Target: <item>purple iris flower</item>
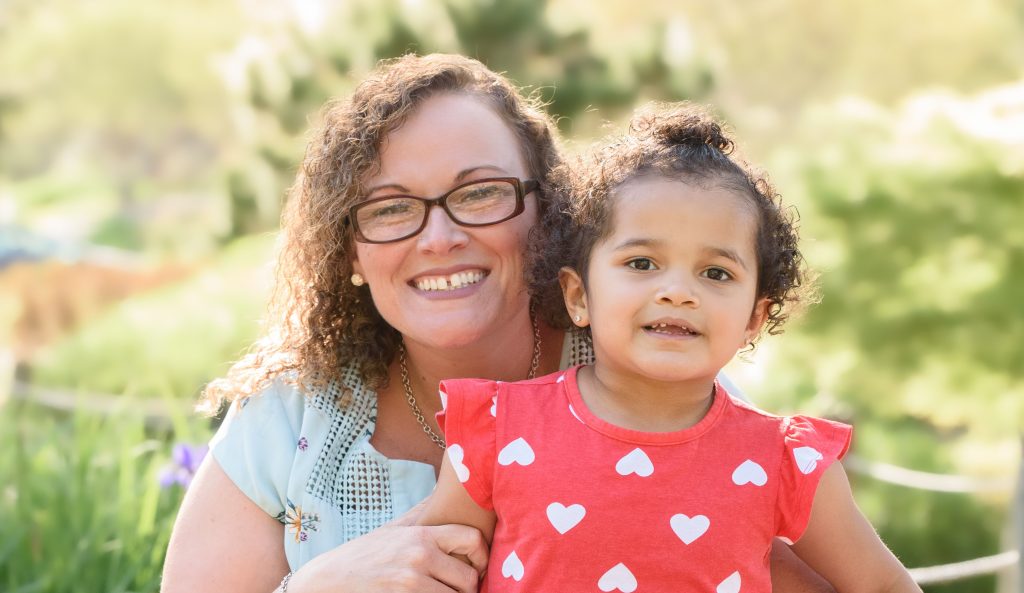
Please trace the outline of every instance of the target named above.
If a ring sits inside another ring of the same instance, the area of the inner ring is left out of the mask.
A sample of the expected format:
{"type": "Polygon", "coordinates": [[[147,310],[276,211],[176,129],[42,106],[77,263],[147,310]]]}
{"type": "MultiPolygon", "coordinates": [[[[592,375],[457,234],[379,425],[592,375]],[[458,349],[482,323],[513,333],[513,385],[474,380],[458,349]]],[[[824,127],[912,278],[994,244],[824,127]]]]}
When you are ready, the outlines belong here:
{"type": "Polygon", "coordinates": [[[172,461],[163,467],[158,476],[161,487],[167,488],[175,484],[187,488],[191,482],[201,462],[209,450],[207,445],[191,445],[183,443],[177,443],[172,450],[172,461]]]}

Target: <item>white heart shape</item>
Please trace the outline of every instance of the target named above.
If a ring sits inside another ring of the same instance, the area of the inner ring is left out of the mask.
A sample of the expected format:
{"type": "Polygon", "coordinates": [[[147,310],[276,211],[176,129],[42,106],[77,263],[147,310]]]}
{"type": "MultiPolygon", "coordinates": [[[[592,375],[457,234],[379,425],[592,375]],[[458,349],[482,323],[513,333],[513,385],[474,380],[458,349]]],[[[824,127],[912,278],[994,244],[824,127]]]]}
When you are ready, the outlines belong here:
{"type": "Polygon", "coordinates": [[[497,395],[496,395],[492,397],[492,404],[490,408],[490,414],[492,417],[496,417],[497,395]]]}
{"type": "Polygon", "coordinates": [[[813,447],[805,446],[799,447],[793,450],[793,454],[798,468],[803,474],[810,474],[816,469],[817,461],[823,459],[823,455],[813,447]]]}
{"type": "Polygon", "coordinates": [[[557,502],[549,504],[546,511],[548,519],[552,525],[560,534],[564,534],[573,528],[584,518],[586,511],[584,507],[580,504],[572,504],[567,507],[557,502]]]}
{"type": "Polygon", "coordinates": [[[447,453],[454,469],[457,477],[461,483],[465,483],[469,478],[470,472],[467,466],[463,464],[464,456],[464,451],[460,444],[452,444],[447,447],[447,453]]]}
{"type": "Polygon", "coordinates": [[[757,463],[748,459],[739,465],[733,472],[732,477],[733,483],[740,486],[751,483],[757,486],[764,486],[767,481],[767,475],[764,469],[757,463]]]}
{"type": "Polygon", "coordinates": [[[653,473],[654,469],[653,465],[650,459],[641,449],[637,448],[632,451],[623,457],[617,462],[615,467],[618,474],[625,476],[634,473],[641,477],[648,477],[653,473]]]}
{"type": "Polygon", "coordinates": [[[622,591],[624,593],[631,593],[636,590],[638,584],[636,579],[629,569],[623,564],[619,563],[607,571],[599,580],[598,585],[601,590],[607,593],[616,590],[622,591]]]}
{"type": "Polygon", "coordinates": [[[582,419],[579,416],[576,412],[571,404],[570,405],[569,403],[568,408],[570,412],[579,422],[583,423],[582,419]]]}
{"type": "Polygon", "coordinates": [[[501,451],[498,457],[498,461],[500,465],[507,466],[513,463],[517,463],[524,466],[528,466],[535,460],[535,456],[534,452],[526,440],[520,437],[507,444],[501,451]]]}
{"type": "Polygon", "coordinates": [[[741,586],[741,579],[738,571],[733,573],[719,584],[716,589],[716,593],[739,593],[741,586]]]}
{"type": "Polygon", "coordinates": [[[506,578],[511,578],[517,582],[522,580],[525,571],[524,566],[514,551],[512,551],[502,564],[502,575],[506,578]]]}
{"type": "Polygon", "coordinates": [[[702,536],[708,529],[710,525],[710,521],[705,515],[697,515],[690,517],[684,514],[676,514],[671,517],[670,522],[672,529],[675,533],[684,543],[688,545],[702,536]]]}

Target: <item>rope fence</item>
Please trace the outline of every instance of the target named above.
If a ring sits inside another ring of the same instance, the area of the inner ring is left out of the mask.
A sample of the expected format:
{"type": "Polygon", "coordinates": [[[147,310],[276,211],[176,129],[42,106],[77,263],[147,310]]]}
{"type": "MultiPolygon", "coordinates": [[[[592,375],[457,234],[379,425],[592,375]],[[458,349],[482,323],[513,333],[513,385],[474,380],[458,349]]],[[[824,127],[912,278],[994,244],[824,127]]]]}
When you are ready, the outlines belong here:
{"type": "Polygon", "coordinates": [[[961,562],[935,566],[908,569],[911,576],[919,585],[944,583],[994,573],[1011,568],[1020,561],[1019,552],[1014,550],[994,555],[961,562]]]}
{"type": "Polygon", "coordinates": [[[844,467],[853,472],[881,481],[914,489],[953,493],[996,493],[1011,492],[1015,483],[1012,478],[982,478],[967,476],[930,473],[908,469],[885,463],[867,460],[853,454],[848,454],[843,461],[844,467]]]}

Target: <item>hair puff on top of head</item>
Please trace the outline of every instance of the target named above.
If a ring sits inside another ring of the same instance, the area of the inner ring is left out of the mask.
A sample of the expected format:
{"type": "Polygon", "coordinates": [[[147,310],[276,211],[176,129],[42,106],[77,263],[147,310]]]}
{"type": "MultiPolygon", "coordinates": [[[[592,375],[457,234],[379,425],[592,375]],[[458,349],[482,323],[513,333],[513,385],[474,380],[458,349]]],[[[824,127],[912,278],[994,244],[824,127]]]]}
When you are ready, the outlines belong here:
{"type": "Polygon", "coordinates": [[[654,104],[646,106],[636,112],[630,123],[630,135],[642,140],[647,139],[666,145],[675,145],[693,148],[710,147],[728,156],[734,149],[734,142],[706,108],[695,104],[685,102],[673,104],[654,104]]]}

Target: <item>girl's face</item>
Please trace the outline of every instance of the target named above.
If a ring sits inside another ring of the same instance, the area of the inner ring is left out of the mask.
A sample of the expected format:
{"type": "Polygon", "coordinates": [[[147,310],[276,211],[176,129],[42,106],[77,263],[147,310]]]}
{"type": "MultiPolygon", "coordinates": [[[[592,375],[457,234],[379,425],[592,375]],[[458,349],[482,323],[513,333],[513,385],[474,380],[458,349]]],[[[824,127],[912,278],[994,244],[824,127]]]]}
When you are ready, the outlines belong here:
{"type": "Polygon", "coordinates": [[[586,287],[577,273],[563,268],[562,284],[570,317],[580,316],[579,326],[591,325],[598,368],[603,372],[650,381],[667,382],[711,381],[736,352],[755,337],[764,320],[768,303],[756,300],[757,262],[755,249],[756,217],[746,197],[717,186],[706,189],[656,175],[630,180],[613,194],[612,233],[594,246],[591,256],[586,287]]]}
{"type": "MultiPolygon", "coordinates": [[[[528,233],[537,220],[536,196],[532,193],[525,197],[525,211],[513,219],[491,226],[470,228],[456,225],[439,206],[430,208],[427,225],[418,235],[396,242],[383,244],[355,243],[354,270],[365,278],[376,307],[385,320],[410,340],[439,349],[469,345],[486,335],[509,330],[514,319],[521,323],[528,312],[528,297],[523,279],[524,251],[528,233]],[[453,273],[461,287],[447,290],[429,289],[429,280],[445,279],[450,287],[453,273]]],[[[445,93],[425,99],[401,126],[387,135],[382,145],[379,171],[364,180],[369,199],[394,194],[405,194],[434,199],[460,184],[488,177],[530,178],[515,134],[481,97],[445,93]]]]}

